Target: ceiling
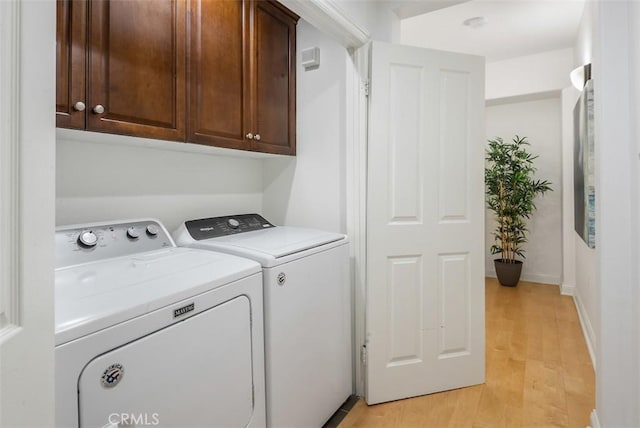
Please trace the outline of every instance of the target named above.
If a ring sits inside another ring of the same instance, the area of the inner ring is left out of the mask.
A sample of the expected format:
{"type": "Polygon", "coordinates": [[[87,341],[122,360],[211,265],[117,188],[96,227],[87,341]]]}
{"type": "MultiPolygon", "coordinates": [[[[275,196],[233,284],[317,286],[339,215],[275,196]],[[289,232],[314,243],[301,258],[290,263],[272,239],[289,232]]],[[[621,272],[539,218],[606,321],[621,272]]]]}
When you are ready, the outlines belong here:
{"type": "Polygon", "coordinates": [[[488,62],[495,61],[557,49],[573,47],[584,8],[584,0],[473,0],[462,3],[455,2],[450,6],[401,20],[401,42],[405,44],[449,51],[485,56],[488,62]],[[487,25],[477,28],[473,28],[463,25],[463,21],[474,17],[485,17],[488,21],[487,25]]]}

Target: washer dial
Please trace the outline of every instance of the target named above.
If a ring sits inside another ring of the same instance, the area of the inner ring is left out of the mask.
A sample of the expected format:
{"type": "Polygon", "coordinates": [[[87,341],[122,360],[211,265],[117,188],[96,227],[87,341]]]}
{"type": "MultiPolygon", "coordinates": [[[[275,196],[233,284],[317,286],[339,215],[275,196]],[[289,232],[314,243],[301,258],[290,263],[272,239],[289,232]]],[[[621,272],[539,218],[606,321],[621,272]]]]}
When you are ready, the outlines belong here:
{"type": "Polygon", "coordinates": [[[158,234],[159,230],[157,226],[153,224],[151,224],[147,226],[146,231],[150,236],[155,236],[158,234]]]}
{"type": "Polygon", "coordinates": [[[230,228],[237,229],[240,225],[239,221],[233,218],[229,218],[227,222],[230,228]]]}
{"type": "Polygon", "coordinates": [[[80,234],[78,238],[78,243],[83,246],[86,247],[93,247],[97,244],[98,238],[96,234],[93,231],[89,230],[85,230],[80,233],[80,234]]]}
{"type": "Polygon", "coordinates": [[[138,239],[140,235],[140,232],[136,227],[132,226],[127,229],[127,236],[132,239],[138,239]]]}

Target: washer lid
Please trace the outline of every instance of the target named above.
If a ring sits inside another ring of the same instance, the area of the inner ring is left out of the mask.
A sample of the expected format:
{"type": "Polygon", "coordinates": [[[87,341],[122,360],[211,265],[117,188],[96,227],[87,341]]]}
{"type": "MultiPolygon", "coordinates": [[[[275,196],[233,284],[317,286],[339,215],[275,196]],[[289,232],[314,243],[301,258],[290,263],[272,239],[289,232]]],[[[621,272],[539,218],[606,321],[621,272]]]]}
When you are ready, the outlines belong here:
{"type": "Polygon", "coordinates": [[[222,249],[237,255],[249,257],[259,261],[265,256],[277,259],[296,254],[334,242],[347,240],[345,235],[311,229],[281,226],[239,234],[223,236],[197,242],[196,245],[200,248],[222,249]]]}
{"type": "Polygon", "coordinates": [[[56,345],[75,339],[163,307],[197,295],[261,271],[261,267],[255,262],[230,255],[185,248],[169,248],[115,258],[55,270],[55,321],[56,345]]]}

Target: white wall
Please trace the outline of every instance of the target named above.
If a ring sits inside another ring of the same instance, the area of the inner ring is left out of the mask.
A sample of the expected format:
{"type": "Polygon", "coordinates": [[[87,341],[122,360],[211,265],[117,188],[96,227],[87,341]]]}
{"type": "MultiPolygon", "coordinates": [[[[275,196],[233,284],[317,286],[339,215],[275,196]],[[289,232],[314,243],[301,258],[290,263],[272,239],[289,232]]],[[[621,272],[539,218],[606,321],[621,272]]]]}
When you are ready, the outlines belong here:
{"type": "Polygon", "coordinates": [[[368,0],[337,0],[337,4],[343,9],[346,15],[351,17],[355,21],[359,23],[370,32],[372,40],[399,43],[400,39],[400,19],[394,11],[398,6],[398,1],[388,1],[378,0],[374,1],[368,0]]]}
{"type": "Polygon", "coordinates": [[[593,59],[593,51],[595,28],[596,24],[595,19],[595,12],[596,2],[592,1],[586,1],[583,13],[578,30],[574,47],[574,68],[586,64],[591,63],[593,59]]]}
{"type": "Polygon", "coordinates": [[[346,106],[346,68],[349,58],[345,48],[301,19],[298,25],[298,51],[315,45],[320,48],[321,61],[319,69],[306,71],[297,63],[297,154],[295,158],[272,159],[264,160],[264,191],[263,204],[265,216],[277,224],[304,226],[342,232],[346,232],[346,166],[345,162],[346,106]]]}
{"type": "Polygon", "coordinates": [[[599,294],[597,286],[597,257],[596,250],[590,248],[575,231],[574,216],[574,201],[573,180],[574,116],[573,111],[581,92],[570,86],[562,91],[563,148],[563,172],[564,184],[563,207],[563,253],[564,263],[562,287],[563,294],[573,295],[593,365],[597,367],[597,359],[596,352],[599,334],[599,322],[600,318],[599,301],[599,294]]]}
{"type": "MultiPolygon", "coordinates": [[[[529,242],[524,246],[526,258],[522,274],[522,280],[560,285],[562,277],[562,173],[561,150],[562,144],[560,98],[547,99],[495,105],[486,108],[486,139],[501,137],[506,141],[510,141],[514,135],[526,136],[531,145],[529,150],[540,157],[536,160],[537,178],[551,180],[553,190],[536,199],[537,208],[528,224],[529,234],[529,242]]],[[[494,242],[492,233],[495,228],[495,220],[493,215],[488,209],[485,216],[486,262],[486,271],[488,276],[495,276],[493,261],[496,256],[490,254],[490,248],[494,242]]]]}
{"type": "Polygon", "coordinates": [[[400,20],[395,10],[399,5],[398,1],[368,0],[281,0],[281,2],[305,20],[328,34],[334,36],[336,41],[348,47],[355,48],[359,47],[369,39],[390,42],[398,42],[400,38],[400,20]]]}
{"type": "Polygon", "coordinates": [[[574,298],[591,358],[596,371],[598,367],[598,354],[596,350],[598,349],[600,333],[600,296],[597,275],[598,267],[596,250],[589,247],[574,230],[573,233],[575,248],[575,276],[576,286],[574,292],[574,298]]]}
{"type": "Polygon", "coordinates": [[[335,0],[336,7],[340,8],[342,12],[360,26],[365,29],[370,33],[373,31],[377,24],[377,2],[374,2],[366,0],[335,0]]]}
{"type": "MultiPolygon", "coordinates": [[[[632,219],[637,224],[640,219],[640,199],[638,195],[640,187],[640,173],[637,168],[640,157],[640,121],[636,118],[640,117],[640,83],[637,78],[640,74],[640,3],[632,2],[629,6],[629,39],[630,44],[629,51],[630,73],[632,77],[630,84],[631,103],[630,110],[630,117],[637,120],[632,120],[632,129],[631,134],[636,143],[632,150],[632,158],[636,163],[634,190],[636,197],[632,213],[632,219]],[[636,153],[639,158],[633,158],[636,153]]],[[[631,378],[631,383],[636,385],[634,390],[636,402],[640,400],[640,328],[636,328],[635,335],[631,340],[635,343],[636,351],[635,360],[636,374],[635,379],[631,378]]],[[[640,326],[640,292],[636,287],[635,291],[636,295],[632,299],[631,305],[633,313],[633,326],[640,326]]],[[[637,271],[640,261],[640,251],[636,248],[635,260],[630,261],[635,268],[636,280],[640,275],[637,271]]],[[[636,411],[635,422],[640,425],[640,416],[636,411]]],[[[640,238],[636,234],[636,239],[640,238]]]]}
{"type": "Polygon", "coordinates": [[[348,53],[342,45],[301,19],[298,25],[297,49],[320,46],[321,65],[318,69],[305,71],[297,57],[297,156],[265,159],[250,159],[182,152],[129,145],[99,143],[59,138],[57,144],[56,221],[57,225],[115,219],[157,216],[171,232],[184,219],[257,211],[276,224],[312,227],[341,232],[346,232],[346,81],[348,53]]]}
{"type": "Polygon", "coordinates": [[[65,140],[59,138],[57,142],[56,185],[56,221],[57,225],[146,217],[159,218],[171,232],[184,220],[203,217],[262,211],[262,161],[258,159],[249,159],[193,153],[117,144],[110,144],[65,140]]]}
{"type": "MultiPolygon", "coordinates": [[[[581,321],[594,366],[597,367],[597,354],[600,332],[600,299],[597,272],[598,259],[596,250],[590,249],[574,229],[573,204],[573,181],[568,187],[571,194],[570,204],[571,212],[567,212],[565,223],[570,229],[572,246],[566,246],[565,257],[573,257],[573,270],[565,277],[564,284],[568,290],[572,288],[576,305],[581,321]]],[[[593,58],[593,52],[595,20],[594,14],[595,2],[586,2],[576,41],[574,52],[574,68],[592,62],[593,58]]],[[[579,94],[572,89],[567,89],[564,96],[563,115],[563,121],[569,129],[564,138],[563,145],[567,148],[564,162],[565,168],[571,171],[570,179],[572,180],[574,135],[573,134],[573,110],[579,94]]],[[[596,248],[602,231],[596,230],[596,248]]],[[[599,191],[596,186],[596,199],[599,191]]]]}
{"type": "Polygon", "coordinates": [[[574,59],[573,49],[568,48],[519,57],[500,61],[486,63],[486,78],[485,99],[490,100],[511,97],[517,97],[546,92],[558,92],[570,85],[569,73],[575,66],[573,65],[574,59]]]}
{"type": "Polygon", "coordinates": [[[596,248],[598,260],[597,287],[599,291],[600,315],[600,335],[597,350],[596,393],[596,417],[602,427],[640,427],[640,411],[639,318],[640,304],[638,288],[640,277],[638,265],[640,232],[638,151],[637,118],[632,114],[637,113],[640,101],[633,96],[635,81],[640,72],[638,68],[638,41],[632,38],[639,34],[639,12],[634,2],[600,1],[595,4],[593,42],[593,61],[595,120],[596,178],[596,248]]]}
{"type": "Polygon", "coordinates": [[[580,94],[578,90],[572,87],[568,87],[563,90],[561,94],[562,122],[562,166],[563,188],[563,224],[562,228],[563,238],[563,274],[561,290],[563,294],[570,295],[574,295],[575,291],[576,277],[576,271],[574,212],[573,155],[574,134],[573,123],[573,110],[580,94]]]}

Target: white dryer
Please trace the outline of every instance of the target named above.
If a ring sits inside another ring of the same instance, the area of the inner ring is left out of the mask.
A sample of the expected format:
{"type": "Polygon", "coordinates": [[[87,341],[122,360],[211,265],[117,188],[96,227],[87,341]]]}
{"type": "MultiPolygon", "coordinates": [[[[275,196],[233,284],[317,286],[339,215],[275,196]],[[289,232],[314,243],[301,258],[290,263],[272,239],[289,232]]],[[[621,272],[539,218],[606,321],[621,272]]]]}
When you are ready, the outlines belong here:
{"type": "Polygon", "coordinates": [[[172,426],[177,427],[264,427],[265,421],[262,285],[260,265],[253,261],[224,254],[176,247],[165,228],[155,219],[70,226],[56,229],[55,311],[56,427],[172,426]]]}
{"type": "Polygon", "coordinates": [[[173,235],[178,245],[223,252],[249,258],[259,262],[263,267],[264,296],[267,418],[267,426],[273,428],[320,428],[352,393],[351,293],[349,279],[348,242],[345,235],[303,228],[275,226],[256,213],[185,221],[173,235]]]}

